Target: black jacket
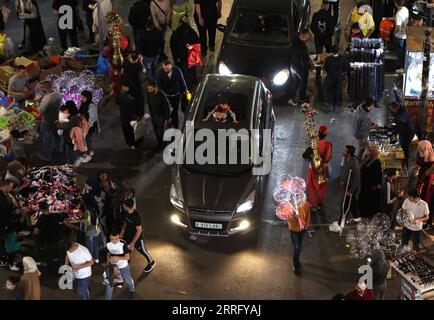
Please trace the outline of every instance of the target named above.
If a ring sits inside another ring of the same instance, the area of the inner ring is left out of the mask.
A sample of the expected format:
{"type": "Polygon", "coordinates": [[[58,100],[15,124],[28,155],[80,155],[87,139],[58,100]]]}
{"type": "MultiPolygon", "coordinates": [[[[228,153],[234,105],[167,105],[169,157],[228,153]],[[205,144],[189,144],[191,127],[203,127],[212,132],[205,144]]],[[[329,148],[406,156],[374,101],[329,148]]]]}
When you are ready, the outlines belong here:
{"type": "Polygon", "coordinates": [[[330,13],[330,12],[321,9],[313,15],[312,20],[310,26],[310,28],[315,37],[330,38],[333,36],[334,32],[334,21],[330,13]]]}
{"type": "Polygon", "coordinates": [[[172,76],[169,78],[168,74],[163,71],[162,67],[159,71],[157,75],[157,84],[160,90],[167,95],[174,95],[178,94],[183,93],[187,90],[182,72],[177,66],[173,66],[172,72],[172,76]]]}
{"type": "Polygon", "coordinates": [[[123,121],[131,121],[136,118],[143,116],[144,110],[143,100],[139,97],[134,96],[132,93],[125,93],[121,92],[119,96],[119,104],[120,114],[123,121]]]}
{"type": "Polygon", "coordinates": [[[289,61],[291,66],[298,71],[304,71],[309,70],[310,66],[310,59],[308,54],[308,50],[306,44],[297,37],[293,41],[291,46],[290,53],[289,61]]]}
{"type": "Polygon", "coordinates": [[[150,112],[151,115],[153,119],[159,118],[163,118],[164,120],[168,120],[170,117],[170,105],[166,97],[162,92],[159,91],[155,94],[148,94],[148,104],[150,112]]]}
{"type": "Polygon", "coordinates": [[[151,31],[145,30],[143,37],[140,42],[139,47],[140,45],[140,53],[145,57],[153,57],[157,56],[160,52],[163,46],[163,36],[162,32],[155,28],[154,27],[151,31]]]}
{"type": "Polygon", "coordinates": [[[130,9],[129,13],[128,20],[130,24],[135,30],[140,29],[144,29],[148,20],[150,19],[150,0],[138,0],[140,1],[136,1],[130,9]]]}
{"type": "Polygon", "coordinates": [[[187,22],[184,22],[174,31],[170,39],[170,45],[174,61],[183,64],[188,64],[188,50],[186,46],[188,42],[188,44],[196,44],[200,42],[199,37],[195,31],[191,27],[187,22]]]}
{"type": "Polygon", "coordinates": [[[403,106],[398,111],[393,117],[396,125],[395,130],[395,134],[396,132],[399,136],[399,140],[401,143],[405,143],[409,144],[412,140],[416,133],[415,128],[410,115],[403,106]]]}
{"type": "Polygon", "coordinates": [[[0,231],[4,230],[13,217],[14,211],[8,200],[8,196],[6,195],[1,191],[0,192],[0,231]]]}
{"type": "Polygon", "coordinates": [[[342,74],[346,73],[349,69],[349,65],[346,59],[343,57],[339,55],[338,57],[332,56],[328,57],[325,61],[324,68],[327,73],[327,77],[331,78],[332,79],[338,80],[342,79],[342,74]]]}

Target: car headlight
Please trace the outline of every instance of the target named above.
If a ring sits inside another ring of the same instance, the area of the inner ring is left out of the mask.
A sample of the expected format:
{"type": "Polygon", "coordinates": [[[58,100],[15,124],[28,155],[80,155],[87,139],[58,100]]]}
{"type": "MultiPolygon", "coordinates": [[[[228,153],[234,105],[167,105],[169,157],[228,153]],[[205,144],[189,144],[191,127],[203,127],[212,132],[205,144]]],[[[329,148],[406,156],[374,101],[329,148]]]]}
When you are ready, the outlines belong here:
{"type": "Polygon", "coordinates": [[[219,73],[223,75],[228,75],[232,74],[232,73],[228,67],[227,67],[223,61],[222,60],[219,64],[219,73]]]}
{"type": "Polygon", "coordinates": [[[184,202],[182,194],[179,190],[174,184],[171,185],[170,194],[170,201],[174,207],[183,212],[184,212],[184,202]]]}
{"type": "Polygon", "coordinates": [[[239,205],[236,211],[237,214],[244,213],[249,211],[253,208],[255,197],[255,191],[252,191],[247,198],[246,201],[239,205]]]}
{"type": "Polygon", "coordinates": [[[286,68],[280,71],[274,76],[272,81],[274,85],[280,86],[284,84],[285,84],[289,77],[289,75],[290,73],[288,68],[286,68]]]}

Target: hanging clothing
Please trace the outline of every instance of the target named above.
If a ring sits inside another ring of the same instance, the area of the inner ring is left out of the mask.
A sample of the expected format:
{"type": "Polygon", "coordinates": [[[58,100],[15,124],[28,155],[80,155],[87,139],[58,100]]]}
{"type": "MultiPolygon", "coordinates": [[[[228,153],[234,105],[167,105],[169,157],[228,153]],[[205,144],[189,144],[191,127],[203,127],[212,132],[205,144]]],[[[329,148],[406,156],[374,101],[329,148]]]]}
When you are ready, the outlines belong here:
{"type": "Polygon", "coordinates": [[[367,159],[362,162],[360,167],[361,173],[361,187],[359,197],[359,211],[361,217],[372,218],[376,213],[380,212],[380,197],[381,193],[379,187],[382,183],[382,176],[381,161],[378,159],[371,160],[367,159]]]}

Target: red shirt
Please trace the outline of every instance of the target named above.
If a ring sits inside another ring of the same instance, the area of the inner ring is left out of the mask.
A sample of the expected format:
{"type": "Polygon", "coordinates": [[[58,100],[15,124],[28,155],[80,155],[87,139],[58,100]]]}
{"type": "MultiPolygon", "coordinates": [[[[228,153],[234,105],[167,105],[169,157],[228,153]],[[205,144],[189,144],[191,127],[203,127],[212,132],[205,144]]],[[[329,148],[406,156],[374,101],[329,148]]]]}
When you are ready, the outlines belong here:
{"type": "Polygon", "coordinates": [[[356,289],[347,293],[346,296],[345,296],[347,300],[375,300],[374,294],[372,290],[368,289],[365,290],[363,295],[362,297],[358,294],[356,289]]]}

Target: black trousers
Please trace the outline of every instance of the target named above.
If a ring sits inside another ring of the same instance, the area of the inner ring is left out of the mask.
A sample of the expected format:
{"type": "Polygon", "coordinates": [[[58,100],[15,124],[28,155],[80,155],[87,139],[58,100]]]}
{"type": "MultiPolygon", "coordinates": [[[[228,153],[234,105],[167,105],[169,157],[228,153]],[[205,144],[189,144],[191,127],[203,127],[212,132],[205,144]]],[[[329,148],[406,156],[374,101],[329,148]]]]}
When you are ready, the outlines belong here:
{"type": "Polygon", "coordinates": [[[145,30],[144,28],[142,29],[133,29],[134,44],[135,44],[136,51],[141,53],[142,54],[144,53],[140,52],[140,48],[141,38],[142,40],[145,34],[145,30]]]}
{"type": "Polygon", "coordinates": [[[338,78],[326,77],[325,81],[324,86],[326,101],[333,109],[339,108],[341,104],[342,84],[342,79],[338,78]]]}
{"type": "Polygon", "coordinates": [[[300,266],[300,257],[304,232],[305,231],[298,232],[294,232],[290,231],[291,240],[293,248],[293,266],[296,267],[300,266]]]}
{"type": "Polygon", "coordinates": [[[332,38],[325,37],[321,37],[315,36],[315,37],[314,41],[316,54],[322,54],[323,52],[323,48],[325,47],[327,53],[329,53],[331,52],[332,42],[332,38]]]}
{"type": "Polygon", "coordinates": [[[142,236],[143,237],[139,238],[135,244],[135,247],[139,253],[143,255],[147,261],[148,264],[152,263],[154,261],[148,250],[145,247],[144,241],[144,237],[142,236]]]}
{"type": "Polygon", "coordinates": [[[129,147],[135,146],[135,139],[134,130],[130,123],[131,119],[128,117],[121,115],[121,125],[124,136],[126,143],[129,147]]]}
{"type": "Polygon", "coordinates": [[[77,31],[75,28],[71,30],[64,30],[58,29],[61,45],[62,49],[66,50],[68,49],[67,38],[69,36],[71,43],[72,46],[75,47],[79,47],[77,35],[77,31]]]}
{"type": "MultiPolygon", "coordinates": [[[[347,211],[349,207],[349,212],[347,213],[350,214],[351,213],[353,218],[358,218],[359,216],[357,199],[354,194],[352,197],[346,196],[345,197],[345,205],[342,211],[342,205],[341,208],[341,215],[339,219],[338,224],[341,225],[342,221],[342,220],[344,217],[344,213],[347,212],[347,211]]],[[[348,219],[348,215],[347,214],[347,217],[348,219]]]]}
{"type": "Polygon", "coordinates": [[[297,91],[299,88],[299,96],[302,101],[306,100],[307,96],[306,96],[308,80],[309,72],[310,71],[306,68],[305,70],[296,70],[296,73],[293,72],[291,78],[290,89],[290,98],[294,100],[295,100],[297,91]]]}
{"type": "Polygon", "coordinates": [[[160,117],[152,117],[152,123],[156,137],[157,143],[158,143],[158,147],[164,147],[164,143],[163,139],[164,133],[164,122],[165,122],[164,118],[159,116],[160,117]]]}
{"type": "Polygon", "coordinates": [[[206,51],[209,45],[209,48],[215,48],[216,29],[217,27],[217,20],[205,21],[204,27],[200,25],[198,19],[195,18],[195,20],[199,33],[201,48],[202,52],[206,51]]]}
{"type": "Polygon", "coordinates": [[[400,145],[404,153],[407,169],[409,168],[410,152],[411,144],[411,140],[409,141],[401,140],[400,143],[400,145]]]}
{"type": "Polygon", "coordinates": [[[180,102],[181,95],[180,94],[172,97],[168,97],[168,99],[171,105],[172,109],[171,120],[172,118],[173,127],[176,129],[178,129],[179,125],[179,120],[178,113],[180,102]]]}
{"type": "Polygon", "coordinates": [[[95,35],[94,34],[92,29],[93,23],[93,13],[90,11],[86,10],[86,24],[89,31],[89,39],[94,40],[95,35]]]}
{"type": "Polygon", "coordinates": [[[414,231],[410,230],[405,227],[403,227],[402,232],[402,245],[404,246],[408,245],[410,239],[412,239],[413,243],[413,249],[419,252],[420,248],[420,235],[421,231],[414,231]]]}

